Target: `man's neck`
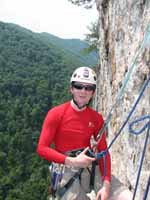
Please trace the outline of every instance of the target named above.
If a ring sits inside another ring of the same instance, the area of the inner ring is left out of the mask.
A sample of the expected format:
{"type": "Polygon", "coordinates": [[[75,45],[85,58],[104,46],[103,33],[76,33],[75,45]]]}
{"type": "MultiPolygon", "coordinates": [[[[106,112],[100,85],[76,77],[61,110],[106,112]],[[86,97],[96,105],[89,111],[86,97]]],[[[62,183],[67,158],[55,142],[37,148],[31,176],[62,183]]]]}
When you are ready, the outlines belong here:
{"type": "Polygon", "coordinates": [[[75,103],[74,104],[73,100],[71,100],[71,105],[75,110],[80,112],[86,109],[87,106],[82,107],[84,108],[79,109],[75,103]]]}

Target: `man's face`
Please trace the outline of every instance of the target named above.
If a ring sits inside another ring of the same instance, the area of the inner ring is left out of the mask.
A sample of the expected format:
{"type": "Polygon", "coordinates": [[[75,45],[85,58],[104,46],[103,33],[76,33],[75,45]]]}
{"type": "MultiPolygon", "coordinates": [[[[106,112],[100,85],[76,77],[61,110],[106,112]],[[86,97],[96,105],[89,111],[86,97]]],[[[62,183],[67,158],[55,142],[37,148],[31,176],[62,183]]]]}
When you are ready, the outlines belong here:
{"type": "Polygon", "coordinates": [[[78,82],[74,82],[71,87],[71,92],[73,96],[75,101],[77,102],[79,106],[82,106],[88,104],[90,100],[93,96],[95,92],[95,88],[93,84],[85,83],[78,82]]]}

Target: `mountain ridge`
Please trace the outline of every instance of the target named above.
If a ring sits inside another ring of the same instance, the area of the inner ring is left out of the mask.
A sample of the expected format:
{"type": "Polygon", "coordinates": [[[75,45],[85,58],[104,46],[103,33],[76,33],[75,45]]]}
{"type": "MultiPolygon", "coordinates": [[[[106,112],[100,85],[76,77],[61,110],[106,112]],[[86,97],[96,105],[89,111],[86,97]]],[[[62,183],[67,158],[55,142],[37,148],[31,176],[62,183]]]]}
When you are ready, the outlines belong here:
{"type": "Polygon", "coordinates": [[[98,54],[95,52],[88,53],[88,54],[84,52],[84,48],[85,49],[89,47],[89,45],[86,41],[79,39],[75,38],[69,39],[64,39],[54,35],[50,33],[44,32],[38,33],[26,28],[21,26],[17,24],[11,23],[7,23],[0,21],[1,25],[3,23],[11,28],[15,28],[19,31],[24,34],[30,35],[32,37],[40,39],[43,43],[44,41],[46,45],[55,45],[53,46],[64,54],[68,54],[72,59],[76,59],[78,61],[83,65],[89,66],[93,67],[93,66],[97,65],[98,59],[98,54]]]}

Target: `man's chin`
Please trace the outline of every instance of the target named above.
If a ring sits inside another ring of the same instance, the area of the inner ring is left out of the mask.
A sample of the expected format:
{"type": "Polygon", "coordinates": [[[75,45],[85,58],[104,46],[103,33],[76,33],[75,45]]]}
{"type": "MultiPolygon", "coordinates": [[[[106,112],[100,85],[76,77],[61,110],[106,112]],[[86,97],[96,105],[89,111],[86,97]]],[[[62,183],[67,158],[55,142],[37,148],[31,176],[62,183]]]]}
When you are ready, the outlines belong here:
{"type": "Polygon", "coordinates": [[[79,101],[78,105],[81,107],[85,107],[88,103],[87,102],[81,103],[79,101]]]}

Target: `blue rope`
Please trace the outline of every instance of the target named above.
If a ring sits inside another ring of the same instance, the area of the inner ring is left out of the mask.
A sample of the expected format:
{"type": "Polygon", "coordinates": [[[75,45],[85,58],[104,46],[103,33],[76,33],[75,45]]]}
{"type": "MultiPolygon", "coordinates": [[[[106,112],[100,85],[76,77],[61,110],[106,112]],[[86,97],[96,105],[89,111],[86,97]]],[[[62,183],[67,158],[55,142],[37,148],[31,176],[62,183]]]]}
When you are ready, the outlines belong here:
{"type": "Polygon", "coordinates": [[[125,126],[129,120],[134,111],[140,100],[143,95],[144,92],[150,80],[150,76],[145,82],[144,85],[141,90],[139,95],[132,108],[123,124],[119,130],[115,135],[116,135],[109,145],[107,149],[107,150],[100,152],[96,154],[96,158],[99,159],[104,155],[102,154],[106,154],[116,140],[118,138],[122,131],[125,126]]]}
{"type": "Polygon", "coordinates": [[[119,136],[121,133],[123,129],[127,123],[134,111],[140,100],[143,95],[146,88],[149,83],[150,79],[150,76],[145,82],[142,88],[138,97],[133,106],[126,119],[121,127],[112,141],[109,145],[107,149],[105,151],[101,151],[101,152],[95,154],[95,158],[98,160],[102,158],[105,159],[104,164],[104,175],[106,175],[106,155],[113,144],[119,136]]]}
{"type": "MultiPolygon", "coordinates": [[[[97,141],[98,141],[106,128],[107,128],[112,116],[113,111],[114,109],[117,105],[120,100],[124,90],[130,77],[137,59],[139,57],[140,53],[144,47],[146,43],[147,42],[149,46],[150,40],[150,29],[149,24],[146,29],[145,35],[144,36],[143,41],[134,59],[130,68],[129,69],[128,73],[126,75],[125,79],[123,80],[123,84],[117,96],[115,104],[112,107],[104,124],[99,133],[97,137],[97,141]]],[[[107,149],[98,153],[94,156],[97,160],[103,158],[104,162],[104,175],[106,175],[106,155],[113,144],[119,136],[133,113],[143,94],[150,80],[150,76],[145,82],[143,87],[140,93],[138,98],[137,99],[130,112],[125,121],[116,135],[109,145],[107,149]]],[[[146,129],[148,125],[147,124],[139,131],[141,132],[146,129]]],[[[131,133],[136,134],[135,131],[132,130],[132,128],[129,129],[131,129],[131,133]]],[[[93,156],[93,153],[90,154],[93,156]]],[[[133,122],[136,123],[138,122],[133,122]]]]}
{"type": "Polygon", "coordinates": [[[148,199],[147,198],[148,193],[150,186],[150,174],[147,182],[146,188],[143,199],[144,200],[148,199]]]}
{"type": "Polygon", "coordinates": [[[141,132],[144,131],[147,127],[147,133],[145,139],[145,141],[142,154],[139,168],[136,181],[135,187],[132,200],[136,199],[135,198],[136,193],[140,177],[142,167],[145,155],[147,145],[149,136],[150,136],[150,120],[150,116],[145,116],[140,118],[137,120],[133,121],[130,125],[130,130],[132,130],[132,133],[137,134],[143,133],[141,132]],[[143,120],[147,119],[148,117],[149,121],[147,124],[146,122],[146,124],[141,130],[137,132],[138,131],[133,131],[133,129],[131,129],[132,125],[135,123],[137,123],[143,120]]]}
{"type": "Polygon", "coordinates": [[[149,121],[139,130],[134,130],[133,127],[134,125],[142,121],[149,119],[150,121],[150,115],[146,115],[144,116],[143,116],[140,118],[136,120],[135,120],[129,124],[129,132],[133,134],[138,135],[142,133],[142,131],[143,133],[145,129],[149,127],[149,121]]]}

